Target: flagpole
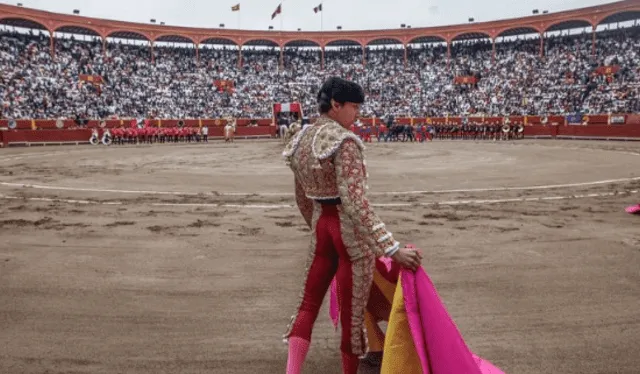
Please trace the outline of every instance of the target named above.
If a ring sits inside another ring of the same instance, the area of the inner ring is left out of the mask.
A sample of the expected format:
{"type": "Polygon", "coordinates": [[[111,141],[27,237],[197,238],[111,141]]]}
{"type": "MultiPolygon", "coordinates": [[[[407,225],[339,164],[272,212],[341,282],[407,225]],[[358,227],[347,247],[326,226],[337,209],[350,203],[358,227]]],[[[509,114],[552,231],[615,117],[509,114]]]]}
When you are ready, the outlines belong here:
{"type": "Polygon", "coordinates": [[[238,10],[237,21],[238,27],[237,27],[240,31],[241,27],[241,10],[238,10]]]}
{"type": "MultiPolygon", "coordinates": [[[[283,19],[282,10],[279,15],[280,17],[281,29],[281,33],[283,30],[283,19]]],[[[282,5],[284,1],[285,0],[282,0],[280,4],[280,7],[282,7],[282,5]]]]}
{"type": "Polygon", "coordinates": [[[322,8],[320,12],[321,14],[321,31],[323,31],[323,15],[324,11],[323,2],[321,2],[320,5],[322,8]]]}

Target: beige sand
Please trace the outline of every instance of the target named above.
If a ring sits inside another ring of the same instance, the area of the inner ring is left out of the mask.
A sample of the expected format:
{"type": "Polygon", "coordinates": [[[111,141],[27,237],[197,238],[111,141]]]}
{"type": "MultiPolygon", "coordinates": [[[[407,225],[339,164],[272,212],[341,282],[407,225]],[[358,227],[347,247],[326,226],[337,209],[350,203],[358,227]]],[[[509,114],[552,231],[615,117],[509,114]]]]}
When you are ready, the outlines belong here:
{"type": "MultiPolygon", "coordinates": [[[[268,141],[225,143],[219,141],[205,145],[170,145],[111,147],[50,147],[1,150],[0,199],[0,373],[283,373],[287,350],[280,340],[297,302],[309,233],[292,202],[292,175],[280,160],[281,144],[268,141]],[[16,187],[5,183],[23,183],[71,188],[66,190],[16,187]],[[285,207],[255,209],[245,204],[285,207]],[[154,194],[135,191],[162,191],[176,194],[154,194]]],[[[510,373],[638,373],[640,356],[640,217],[627,215],[622,208],[640,201],[640,181],[618,179],[640,177],[640,144],[548,141],[505,143],[463,141],[422,144],[372,144],[367,150],[373,203],[394,205],[376,209],[399,240],[413,242],[425,251],[424,264],[471,348],[510,373]],[[398,191],[481,190],[428,193],[392,193],[398,191]],[[553,188],[516,189],[524,186],[567,185],[553,188]],[[503,191],[486,191],[498,187],[517,188],[503,191]],[[592,184],[605,179],[618,182],[592,184]]],[[[324,309],[317,323],[305,373],[339,373],[338,338],[324,309]]]]}

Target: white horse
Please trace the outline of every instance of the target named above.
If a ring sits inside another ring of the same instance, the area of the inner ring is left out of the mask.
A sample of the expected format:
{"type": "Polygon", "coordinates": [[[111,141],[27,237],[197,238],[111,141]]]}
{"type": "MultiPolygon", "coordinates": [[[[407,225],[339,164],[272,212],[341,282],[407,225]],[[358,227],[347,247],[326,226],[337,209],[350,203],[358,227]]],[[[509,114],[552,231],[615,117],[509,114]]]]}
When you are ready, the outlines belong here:
{"type": "Polygon", "coordinates": [[[109,129],[106,129],[103,134],[101,141],[102,144],[107,146],[112,144],[113,138],[113,137],[109,129]]]}
{"type": "Polygon", "coordinates": [[[93,145],[98,145],[100,142],[99,133],[97,129],[93,129],[92,132],[91,136],[89,140],[90,144],[93,145]]]}

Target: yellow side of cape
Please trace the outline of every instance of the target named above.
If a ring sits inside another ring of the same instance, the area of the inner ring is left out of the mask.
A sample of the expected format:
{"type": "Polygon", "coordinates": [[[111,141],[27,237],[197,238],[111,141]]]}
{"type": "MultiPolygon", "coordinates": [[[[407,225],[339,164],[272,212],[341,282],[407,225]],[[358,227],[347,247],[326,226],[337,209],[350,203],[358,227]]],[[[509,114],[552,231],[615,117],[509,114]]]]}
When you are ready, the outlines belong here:
{"type": "MultiPolygon", "coordinates": [[[[379,327],[375,322],[373,317],[367,312],[365,315],[365,324],[367,329],[367,333],[370,352],[382,352],[384,347],[385,336],[379,327]]],[[[390,305],[393,301],[395,289],[395,285],[387,280],[376,270],[374,272],[374,279],[373,281],[390,305]]]]}
{"type": "Polygon", "coordinates": [[[410,330],[404,302],[401,280],[399,279],[397,283],[391,309],[390,319],[387,327],[381,371],[380,374],[423,374],[423,370],[416,350],[410,330]]]}

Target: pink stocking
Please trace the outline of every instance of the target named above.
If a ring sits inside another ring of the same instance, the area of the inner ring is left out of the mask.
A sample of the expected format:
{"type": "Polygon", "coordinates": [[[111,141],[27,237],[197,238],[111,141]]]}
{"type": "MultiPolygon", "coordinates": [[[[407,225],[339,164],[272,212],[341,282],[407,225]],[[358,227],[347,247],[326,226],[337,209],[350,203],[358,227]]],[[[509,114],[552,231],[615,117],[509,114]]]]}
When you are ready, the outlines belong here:
{"type": "Polygon", "coordinates": [[[295,337],[290,337],[288,343],[289,347],[286,374],[300,374],[302,371],[302,367],[309,349],[310,343],[309,341],[301,338],[295,337]]]}

